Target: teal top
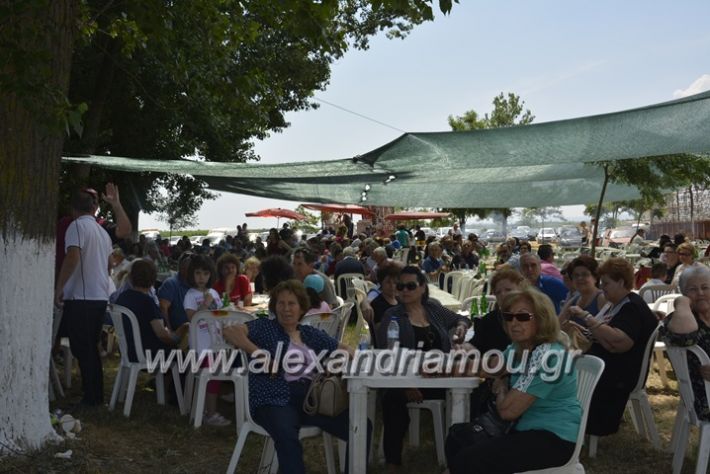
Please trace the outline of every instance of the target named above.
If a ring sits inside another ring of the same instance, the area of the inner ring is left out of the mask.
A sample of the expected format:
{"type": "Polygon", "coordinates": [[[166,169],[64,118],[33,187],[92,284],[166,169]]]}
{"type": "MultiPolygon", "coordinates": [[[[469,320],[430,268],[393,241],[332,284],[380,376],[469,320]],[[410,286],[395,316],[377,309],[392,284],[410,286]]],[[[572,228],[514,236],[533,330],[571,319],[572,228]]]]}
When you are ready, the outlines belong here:
{"type": "Polygon", "coordinates": [[[553,433],[564,440],[575,443],[579,432],[582,411],[577,398],[577,381],[576,370],[565,347],[559,343],[546,343],[538,346],[525,358],[515,359],[514,344],[509,345],[506,351],[507,370],[511,373],[510,380],[511,388],[534,396],[535,400],[519,419],[515,428],[517,431],[536,430],[545,430],[553,433]],[[566,370],[569,365],[573,370],[566,370]]]}

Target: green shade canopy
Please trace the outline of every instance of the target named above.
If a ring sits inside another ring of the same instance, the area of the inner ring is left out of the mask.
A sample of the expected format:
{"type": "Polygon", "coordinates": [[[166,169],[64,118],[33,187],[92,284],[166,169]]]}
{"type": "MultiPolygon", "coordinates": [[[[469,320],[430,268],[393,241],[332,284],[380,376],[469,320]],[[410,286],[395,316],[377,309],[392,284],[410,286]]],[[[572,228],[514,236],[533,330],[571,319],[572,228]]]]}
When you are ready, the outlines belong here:
{"type": "MultiPolygon", "coordinates": [[[[212,189],[285,200],[413,207],[537,207],[592,203],[598,201],[603,181],[603,171],[594,162],[688,153],[710,153],[710,91],[686,98],[642,108],[596,116],[522,126],[464,132],[407,133],[393,141],[366,154],[343,160],[302,162],[273,165],[205,162],[182,160],[165,161],[107,156],[65,157],[64,162],[81,163],[128,172],[186,173],[204,179],[212,189]],[[368,184],[366,200],[362,201],[363,192],[368,184]]],[[[638,198],[637,188],[610,183],[605,194],[607,201],[638,198]]]]}

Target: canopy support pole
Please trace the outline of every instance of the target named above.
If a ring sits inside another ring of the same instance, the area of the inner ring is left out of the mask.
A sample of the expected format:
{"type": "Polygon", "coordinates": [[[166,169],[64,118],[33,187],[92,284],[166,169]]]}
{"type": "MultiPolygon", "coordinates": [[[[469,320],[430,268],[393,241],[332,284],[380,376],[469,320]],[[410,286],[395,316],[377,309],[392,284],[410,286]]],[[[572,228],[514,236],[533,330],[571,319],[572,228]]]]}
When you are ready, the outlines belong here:
{"type": "Polygon", "coordinates": [[[604,170],[604,180],[598,203],[596,211],[595,222],[597,223],[593,227],[592,243],[591,248],[591,254],[593,258],[595,254],[596,243],[600,221],[601,210],[608,181],[609,180],[608,163],[605,163],[603,168],[604,170]]]}

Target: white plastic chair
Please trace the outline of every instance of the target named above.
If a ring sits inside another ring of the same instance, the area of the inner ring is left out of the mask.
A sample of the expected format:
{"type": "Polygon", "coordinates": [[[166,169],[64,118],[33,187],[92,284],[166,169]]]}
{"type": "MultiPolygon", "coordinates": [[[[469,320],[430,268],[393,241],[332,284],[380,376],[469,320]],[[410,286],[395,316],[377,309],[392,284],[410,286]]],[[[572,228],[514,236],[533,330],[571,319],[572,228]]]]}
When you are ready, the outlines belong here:
{"type": "MultiPolygon", "coordinates": [[[[245,420],[240,429],[236,443],[226,473],[231,474],[235,472],[249,433],[255,433],[262,436],[267,437],[259,468],[257,472],[276,472],[278,468],[278,461],[275,455],[273,447],[273,442],[266,431],[253,420],[249,408],[249,385],[248,376],[243,378],[243,383],[239,384],[240,393],[235,393],[235,399],[241,402],[242,406],[241,411],[245,412],[245,420]]],[[[299,438],[302,439],[322,435],[324,442],[326,461],[326,466],[328,474],[336,474],[335,458],[333,449],[332,436],[316,427],[301,427],[299,431],[299,438]]],[[[242,356],[245,362],[246,358],[242,356]]]]}
{"type": "MultiPolygon", "coordinates": [[[[207,386],[208,382],[213,380],[232,381],[235,386],[236,420],[237,427],[244,417],[237,399],[238,387],[244,378],[234,370],[227,372],[223,370],[211,370],[207,366],[188,372],[186,379],[185,396],[185,404],[186,410],[190,410],[190,418],[195,428],[199,428],[202,422],[207,386]]],[[[198,334],[201,326],[206,327],[210,333],[210,348],[215,354],[223,350],[230,351],[234,349],[223,341],[221,334],[221,326],[227,324],[244,323],[255,319],[254,315],[242,311],[218,310],[214,315],[212,311],[200,311],[194,314],[190,323],[189,338],[190,350],[195,350],[198,346],[198,334]]],[[[203,347],[202,350],[208,349],[203,347]]]]}
{"type": "Polygon", "coordinates": [[[460,270],[455,270],[445,274],[444,279],[444,286],[443,290],[453,295],[454,293],[454,286],[458,280],[464,277],[464,272],[460,270]],[[451,286],[451,291],[449,291],[449,286],[451,286]]]}
{"type": "Polygon", "coordinates": [[[677,293],[671,293],[659,297],[655,300],[651,307],[654,312],[658,311],[662,311],[666,313],[666,315],[671,313],[674,309],[674,302],[676,298],[683,295],[677,293]]]}
{"type": "MultiPolygon", "coordinates": [[[[123,415],[129,418],[138,377],[141,370],[148,370],[145,352],[142,345],[137,318],[133,312],[127,308],[116,304],[109,304],[107,310],[110,314],[118,338],[121,357],[121,361],[115,379],[109,406],[109,410],[114,410],[117,400],[124,401],[123,415]],[[129,361],[128,337],[132,337],[136,354],[137,362],[129,361]],[[127,316],[130,327],[125,326],[123,316],[127,316]]],[[[184,403],[180,378],[178,368],[174,360],[170,368],[177,396],[180,412],[184,414],[184,403]]],[[[155,376],[157,398],[158,404],[165,405],[164,373],[160,373],[160,366],[156,366],[153,372],[155,376]]]]}
{"type": "MultiPolygon", "coordinates": [[[[472,301],[476,300],[477,307],[480,307],[480,301],[483,296],[472,296],[465,299],[462,303],[461,307],[461,311],[470,311],[472,301]]],[[[486,313],[491,312],[495,308],[496,300],[495,295],[486,295],[487,304],[486,313]]]]}
{"type": "Polygon", "coordinates": [[[579,461],[579,455],[583,444],[589,408],[594,390],[599,380],[604,369],[604,361],[594,356],[583,356],[576,359],[575,364],[577,372],[577,395],[582,411],[582,415],[574,452],[570,459],[566,464],[562,466],[539,470],[529,471],[519,474],[583,474],[585,471],[583,466],[579,461]]]}
{"type": "Polygon", "coordinates": [[[660,449],[660,440],[653,416],[651,408],[645,388],[651,357],[655,349],[659,329],[657,327],[649,339],[644,353],[644,357],[639,378],[636,386],[630,395],[627,404],[627,408],[631,415],[632,421],[637,432],[641,434],[653,444],[654,448],[660,449]]]}
{"type": "Polygon", "coordinates": [[[670,285],[650,285],[639,290],[639,296],[646,301],[651,301],[655,303],[660,297],[674,293],[674,288],[670,285]],[[646,294],[650,294],[650,298],[646,299],[646,294]]]}
{"type": "Polygon", "coordinates": [[[420,411],[426,410],[431,412],[433,423],[437,461],[442,466],[446,465],[444,447],[446,427],[445,412],[445,402],[442,400],[424,400],[420,403],[408,403],[407,406],[409,413],[410,420],[409,429],[409,445],[413,447],[418,447],[420,443],[420,411]]]}
{"type": "Polygon", "coordinates": [[[342,342],[350,315],[351,315],[352,309],[355,303],[351,301],[348,301],[332,310],[333,313],[338,315],[338,320],[339,320],[337,332],[335,338],[340,342],[342,342]]]}
{"type": "Polygon", "coordinates": [[[312,326],[325,332],[330,336],[334,338],[338,338],[338,332],[340,324],[340,315],[334,312],[328,312],[324,313],[314,313],[304,316],[299,324],[312,326]]]}
{"type": "Polygon", "coordinates": [[[473,277],[468,278],[464,277],[461,284],[458,299],[463,302],[466,299],[472,296],[481,295],[483,291],[483,287],[485,283],[485,279],[476,279],[473,277]]]}
{"type": "Polygon", "coordinates": [[[345,300],[350,299],[350,294],[353,287],[353,280],[357,279],[360,280],[364,280],[364,275],[360,273],[345,273],[338,276],[335,282],[336,295],[339,296],[345,300]]]}
{"type": "MultiPolygon", "coordinates": [[[[626,407],[630,414],[634,426],[637,432],[650,441],[656,449],[660,449],[660,440],[653,416],[649,400],[645,388],[652,354],[654,350],[658,334],[659,328],[658,326],[651,334],[646,344],[638,379],[634,389],[629,396],[626,407]]],[[[592,458],[596,457],[598,441],[598,437],[594,435],[589,435],[589,457],[592,458]]]]}
{"type": "MultiPolygon", "coordinates": [[[[665,343],[662,341],[656,341],[654,349],[655,362],[656,362],[662,384],[665,388],[669,387],[666,364],[664,354],[666,347],[665,343]]],[[[665,313],[669,314],[674,311],[674,300],[681,295],[676,293],[672,293],[659,297],[653,304],[652,308],[653,312],[660,311],[662,307],[665,313]]]]}
{"type": "MultiPolygon", "coordinates": [[[[701,365],[710,365],[710,358],[704,350],[696,345],[689,347],[682,347],[668,346],[667,352],[677,378],[681,399],[674,428],[672,446],[674,450],[673,463],[673,474],[679,474],[682,469],[689,436],[690,425],[697,426],[700,432],[696,469],[695,474],[705,474],[707,470],[710,456],[710,422],[700,419],[695,409],[695,395],[693,391],[688,365],[688,358],[691,352],[698,359],[701,365]]],[[[704,381],[706,400],[710,400],[710,382],[704,381]]]]}

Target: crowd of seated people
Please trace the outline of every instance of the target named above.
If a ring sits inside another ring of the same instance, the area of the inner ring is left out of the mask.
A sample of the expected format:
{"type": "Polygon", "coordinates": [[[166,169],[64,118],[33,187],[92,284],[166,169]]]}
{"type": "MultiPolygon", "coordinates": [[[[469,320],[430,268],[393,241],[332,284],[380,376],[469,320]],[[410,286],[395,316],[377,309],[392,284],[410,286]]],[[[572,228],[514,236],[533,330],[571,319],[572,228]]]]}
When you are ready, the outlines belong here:
{"type": "MultiPolygon", "coordinates": [[[[185,238],[170,248],[163,240],[145,241],[114,252],[115,273],[125,285],[116,302],[135,308],[145,346],[156,350],[170,348],[198,310],[219,308],[224,301],[249,307],[253,294],[280,288],[270,302],[271,313],[283,331],[300,331],[298,321],[306,313],[326,313],[341,304],[334,290],[338,275],[358,273],[374,287],[360,303],[375,347],[386,347],[388,322],[397,317],[402,346],[448,351],[473,326],[471,345],[484,352],[496,349],[515,360],[520,350],[541,351],[586,342],[583,350],[604,360],[606,366],[592,398],[586,433],[605,436],[617,432],[628,397],[639,378],[645,346],[659,320],[634,290],[634,265],[622,258],[608,258],[603,263],[586,254],[567,261],[563,268],[555,261],[555,246],[535,245],[512,238],[495,247],[494,273],[488,283],[497,302],[492,311],[472,321],[448,310],[429,297],[427,284],[449,271],[462,270],[477,274],[481,261],[491,266],[485,255],[487,249],[476,236],[465,238],[460,234],[424,239],[402,227],[388,238],[354,234],[342,226],[333,232],[298,240],[293,232],[272,229],[265,242],[227,236],[223,242],[194,246],[185,238]],[[164,280],[151,297],[153,284],[146,265],[154,272],[162,259],[173,263],[178,273],[164,280]],[[407,262],[395,260],[395,250],[412,249],[407,262]],[[282,295],[297,311],[278,307],[282,295]]],[[[486,472],[487,466],[508,462],[510,470],[536,469],[564,464],[571,454],[579,424],[579,407],[574,400],[575,373],[555,387],[533,378],[523,383],[520,378],[491,373],[492,381],[479,391],[499,399],[500,417],[519,420],[516,429],[503,439],[480,446],[462,446],[447,454],[451,472],[486,472]],[[513,448],[523,453],[518,461],[506,459],[505,453],[513,448]],[[553,406],[565,408],[554,413],[553,406]]],[[[665,333],[669,343],[687,345],[691,343],[704,344],[710,269],[697,262],[697,250],[690,242],[662,239],[655,250],[658,262],[653,266],[651,283],[675,284],[686,298],[677,300],[675,312],[666,320],[665,333]]],[[[384,409],[384,449],[386,461],[394,470],[408,462],[402,454],[403,440],[409,421],[406,403],[444,396],[442,391],[411,388],[385,390],[381,398],[384,409]]],[[[251,400],[254,417],[274,436],[294,444],[293,434],[275,419],[285,410],[291,418],[307,381],[289,379],[277,382],[292,398],[285,407],[280,400],[251,400]]],[[[251,349],[257,341],[271,345],[274,341],[266,328],[248,325],[228,337],[239,347],[251,349]]],[[[205,424],[220,426],[229,422],[217,412],[218,387],[208,386],[205,424]]],[[[313,345],[335,349],[338,343],[288,333],[295,351],[313,345]]],[[[299,448],[276,444],[280,460],[297,463],[302,454],[299,448]]],[[[347,434],[347,419],[322,424],[342,439],[347,434]]],[[[690,367],[696,380],[710,379],[710,368],[690,367]]],[[[701,407],[707,415],[707,401],[701,407]]]]}

